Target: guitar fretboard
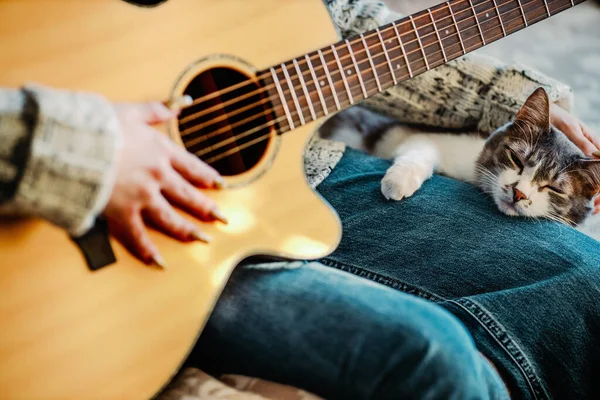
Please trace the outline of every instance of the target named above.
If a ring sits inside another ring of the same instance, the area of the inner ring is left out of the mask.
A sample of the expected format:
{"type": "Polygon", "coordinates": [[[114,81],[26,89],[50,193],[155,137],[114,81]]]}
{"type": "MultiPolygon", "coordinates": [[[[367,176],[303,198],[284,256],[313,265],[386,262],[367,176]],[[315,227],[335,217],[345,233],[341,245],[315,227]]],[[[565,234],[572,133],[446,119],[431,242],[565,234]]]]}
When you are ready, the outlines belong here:
{"type": "Polygon", "coordinates": [[[382,27],[348,39],[273,67],[258,74],[267,77],[263,80],[271,96],[280,134],[357,103],[398,83],[432,69],[570,8],[586,0],[452,0],[382,27]]]}

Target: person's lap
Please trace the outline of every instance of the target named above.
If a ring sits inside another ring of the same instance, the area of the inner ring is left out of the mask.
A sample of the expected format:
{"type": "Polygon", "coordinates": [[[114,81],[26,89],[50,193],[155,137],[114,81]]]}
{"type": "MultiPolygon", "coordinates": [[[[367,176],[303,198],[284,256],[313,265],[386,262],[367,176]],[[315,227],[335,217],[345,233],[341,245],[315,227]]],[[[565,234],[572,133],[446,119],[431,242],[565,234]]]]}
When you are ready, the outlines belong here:
{"type": "Polygon", "coordinates": [[[508,217],[498,212],[492,201],[471,185],[435,175],[412,197],[399,202],[389,202],[381,195],[379,184],[390,163],[349,149],[338,165],[318,189],[340,214],[344,235],[339,248],[322,262],[326,264],[394,288],[437,302],[455,314],[466,324],[482,352],[501,368],[513,391],[524,397],[536,397],[577,398],[594,398],[600,396],[600,383],[593,374],[600,359],[600,346],[597,339],[600,329],[600,243],[571,228],[549,221],[536,221],[508,217]]]}
{"type": "Polygon", "coordinates": [[[243,269],[236,271],[197,346],[194,358],[203,368],[221,372],[249,374],[326,393],[332,387],[359,390],[366,398],[377,373],[385,370],[386,352],[393,354],[412,333],[422,340],[439,340],[438,336],[421,336],[433,326],[417,316],[430,313],[454,334],[443,338],[457,348],[448,350],[455,354],[470,354],[462,374],[472,374],[481,367],[463,331],[438,307],[402,293],[407,292],[438,303],[459,317],[471,332],[479,349],[502,370],[516,397],[588,397],[597,392],[597,383],[590,378],[599,353],[594,337],[598,329],[600,311],[594,301],[598,294],[599,270],[595,257],[600,245],[570,228],[547,222],[535,222],[506,217],[498,212],[491,201],[470,185],[437,176],[428,181],[414,197],[400,202],[387,202],[380,193],[379,183],[390,163],[349,149],[338,165],[318,189],[340,214],[344,228],[344,237],[337,251],[320,262],[356,275],[330,275],[335,269],[315,264],[292,271],[255,271],[243,269]],[[338,280],[351,282],[349,289],[338,280]],[[374,345],[381,357],[374,357],[374,345]],[[383,290],[386,285],[397,290],[383,290]]]}
{"type": "Polygon", "coordinates": [[[491,366],[477,351],[465,327],[448,312],[429,302],[314,262],[290,269],[266,270],[244,267],[237,270],[226,287],[188,363],[216,375],[224,373],[252,376],[298,387],[328,399],[395,399],[399,398],[462,399],[505,399],[506,394],[503,384],[491,366]]]}

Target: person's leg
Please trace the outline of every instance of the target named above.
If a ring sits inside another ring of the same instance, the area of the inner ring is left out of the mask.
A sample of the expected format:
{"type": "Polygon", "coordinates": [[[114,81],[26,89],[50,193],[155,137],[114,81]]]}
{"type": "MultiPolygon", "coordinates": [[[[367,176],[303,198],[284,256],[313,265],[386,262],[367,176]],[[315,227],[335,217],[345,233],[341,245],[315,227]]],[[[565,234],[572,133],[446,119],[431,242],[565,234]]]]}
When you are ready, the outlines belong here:
{"type": "Polygon", "coordinates": [[[493,202],[472,185],[435,175],[414,196],[399,202],[387,201],[381,193],[380,183],[390,163],[349,149],[340,162],[318,189],[340,214],[344,233],[340,247],[322,263],[436,302],[457,315],[470,331],[479,349],[501,370],[513,394],[519,398],[596,398],[600,396],[600,382],[594,374],[600,361],[600,278],[600,243],[569,227],[550,221],[536,221],[504,216],[499,212],[493,202]]]}
{"type": "Polygon", "coordinates": [[[423,300],[316,263],[310,263],[294,269],[264,270],[242,268],[234,272],[192,354],[187,363],[214,374],[244,374],[298,387],[329,399],[507,399],[507,394],[499,377],[474,347],[472,340],[460,322],[442,308],[423,300]]]}

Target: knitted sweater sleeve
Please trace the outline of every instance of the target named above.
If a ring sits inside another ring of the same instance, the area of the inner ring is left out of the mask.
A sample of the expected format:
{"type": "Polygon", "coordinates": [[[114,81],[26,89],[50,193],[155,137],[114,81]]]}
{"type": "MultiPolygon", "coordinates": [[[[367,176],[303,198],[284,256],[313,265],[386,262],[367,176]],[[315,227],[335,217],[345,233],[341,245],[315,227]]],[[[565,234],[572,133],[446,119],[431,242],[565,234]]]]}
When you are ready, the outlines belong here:
{"type": "Polygon", "coordinates": [[[105,99],[92,94],[61,91],[39,86],[27,86],[20,89],[0,89],[0,213],[36,216],[44,218],[65,229],[74,236],[85,233],[92,225],[96,216],[103,210],[109,198],[115,173],[115,165],[121,140],[119,124],[112,107],[105,99]]]}
{"type": "MultiPolygon", "coordinates": [[[[477,130],[481,132],[490,132],[510,121],[530,94],[538,87],[544,87],[552,100],[567,109],[572,107],[572,92],[568,86],[537,72],[519,65],[506,65],[492,58],[474,55],[468,55],[405,81],[363,102],[362,105],[406,123],[421,124],[444,128],[477,130]]],[[[324,0],[341,37],[349,37],[402,18],[400,14],[393,12],[381,0],[324,0]]]]}

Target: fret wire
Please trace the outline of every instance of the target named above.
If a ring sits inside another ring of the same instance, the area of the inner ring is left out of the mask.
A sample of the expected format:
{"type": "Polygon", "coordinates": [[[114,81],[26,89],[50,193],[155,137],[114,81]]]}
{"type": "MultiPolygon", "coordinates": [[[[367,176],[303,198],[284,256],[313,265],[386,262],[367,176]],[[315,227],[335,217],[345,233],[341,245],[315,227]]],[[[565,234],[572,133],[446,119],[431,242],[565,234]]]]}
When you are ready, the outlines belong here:
{"type": "Polygon", "coordinates": [[[301,84],[309,109],[313,121],[317,119],[310,95],[309,94],[307,86],[304,80],[304,77],[302,72],[296,59],[293,59],[293,63],[295,67],[296,71],[299,76],[299,80],[301,84]]]}
{"type": "Polygon", "coordinates": [[[318,96],[322,106],[325,116],[328,116],[329,112],[327,107],[325,101],[322,91],[320,87],[319,79],[317,77],[315,72],[311,61],[309,56],[306,53],[305,58],[315,86],[317,90],[318,96]]]}
{"type": "Polygon", "coordinates": [[[469,3],[473,12],[475,19],[476,24],[480,33],[481,39],[482,37],[482,42],[485,47],[486,44],[485,38],[484,36],[480,25],[477,13],[474,6],[472,2],[472,0],[469,0],[469,3]]]}
{"type": "Polygon", "coordinates": [[[432,13],[430,9],[428,8],[427,10],[429,14],[431,20],[434,27],[435,32],[439,42],[443,57],[445,63],[447,63],[448,62],[443,42],[442,41],[432,13]]]}
{"type": "Polygon", "coordinates": [[[288,120],[288,123],[291,129],[295,129],[295,125],[292,118],[287,104],[287,100],[285,98],[278,78],[274,68],[271,68],[271,73],[281,100],[282,106],[283,104],[284,111],[288,120]]]}
{"type": "Polygon", "coordinates": [[[450,12],[452,19],[456,29],[460,44],[462,49],[463,55],[467,54],[466,53],[466,50],[463,42],[461,33],[456,20],[453,10],[452,10],[450,2],[446,2],[446,3],[450,12]]]}
{"type": "Polygon", "coordinates": [[[392,22],[392,24],[399,42],[400,47],[402,55],[406,63],[410,78],[414,77],[411,66],[405,51],[403,43],[395,22],[392,22]]]}
{"type": "Polygon", "coordinates": [[[300,105],[292,82],[290,78],[290,76],[285,65],[286,64],[281,64],[285,78],[289,88],[290,88],[290,92],[295,106],[298,111],[298,115],[300,119],[301,125],[305,125],[306,123],[302,112],[301,111],[300,105]]]}
{"type": "MultiPolygon", "coordinates": [[[[279,117],[278,119],[274,121],[275,122],[270,125],[267,126],[275,126],[273,125],[281,121],[285,117],[279,117]]],[[[460,55],[461,54],[457,55],[455,54],[451,56],[454,57],[459,57],[460,55]]],[[[476,46],[471,46],[474,47],[475,49],[481,46],[477,45],[474,45],[476,46]]],[[[540,20],[542,20],[548,17],[542,17],[542,19],[540,20]]],[[[274,72],[272,68],[271,69],[271,73],[273,73],[274,72]]],[[[557,12],[565,11],[562,9],[557,12]]],[[[511,20],[509,22],[515,21],[515,19],[511,20]]],[[[262,137],[266,137],[270,135],[266,135],[262,137]]],[[[260,127],[258,128],[264,128],[264,126],[260,127]]],[[[276,107],[272,109],[274,110],[277,108],[276,107]]],[[[469,51],[471,51],[471,48],[469,48],[469,51]]],[[[404,79],[407,77],[405,76],[403,79],[404,79]]],[[[276,79],[273,80],[276,82],[276,79]]],[[[537,22],[539,21],[534,21],[537,22]]],[[[486,32],[488,31],[487,29],[486,32]]]]}
{"type": "Polygon", "coordinates": [[[372,59],[368,45],[365,38],[363,34],[361,32],[360,36],[362,40],[364,48],[368,58],[368,60],[372,68],[372,72],[375,78],[376,82],[379,92],[382,92],[383,90],[382,88],[379,80],[377,71],[372,59]]]}
{"type": "Polygon", "coordinates": [[[328,68],[324,58],[321,50],[317,50],[322,64],[325,71],[328,82],[333,95],[335,104],[338,111],[341,109],[339,101],[337,94],[335,90],[335,86],[332,83],[331,75],[328,68]]]}
{"type": "Polygon", "coordinates": [[[501,29],[502,27],[503,36],[505,37],[507,36],[503,22],[496,0],[492,0],[497,13],[497,17],[500,23],[501,29]]]}
{"type": "Polygon", "coordinates": [[[528,27],[528,23],[526,17],[526,15],[522,6],[521,1],[522,0],[517,0],[517,1],[519,5],[525,25],[525,27],[528,27]]]}
{"type": "MultiPolygon", "coordinates": [[[[480,45],[474,45],[469,48],[469,51],[471,51],[471,49],[480,47],[480,45]]],[[[476,36],[469,37],[468,39],[472,39],[480,35],[476,35],[476,36]]],[[[513,19],[508,22],[511,22],[516,21],[517,19],[513,19]]],[[[492,29],[488,29],[484,32],[487,32],[491,30],[492,29]]],[[[453,57],[458,57],[458,55],[454,54],[453,57]]],[[[507,14],[511,11],[508,11],[503,14],[507,14]]],[[[470,18],[466,18],[461,21],[463,21],[470,18]]],[[[397,56],[396,58],[392,60],[397,60],[398,58],[397,56]]],[[[544,16],[542,19],[548,18],[544,16]]],[[[522,19],[521,17],[518,17],[518,19],[522,19]]],[[[428,47],[432,46],[430,43],[430,45],[426,47],[428,47]]],[[[383,65],[384,64],[379,64],[379,66],[383,65]]],[[[405,76],[403,79],[408,77],[405,76]]],[[[539,10],[540,8],[536,9],[539,10]]]]}
{"type": "Polygon", "coordinates": [[[354,100],[349,86],[346,78],[344,69],[342,65],[338,54],[336,49],[334,45],[331,45],[332,51],[333,53],[338,66],[339,71],[343,81],[343,83],[346,89],[351,106],[352,105],[354,104],[354,100]]]}
{"type": "Polygon", "coordinates": [[[394,71],[393,66],[384,41],[380,31],[379,28],[376,28],[377,33],[386,59],[391,73],[394,85],[397,85],[397,80],[394,71]]]}
{"type": "MultiPolygon", "coordinates": [[[[479,45],[474,45],[469,48],[469,51],[472,51],[472,49],[475,49],[481,46],[479,45]]],[[[476,35],[468,38],[466,39],[472,39],[480,35],[476,35]]],[[[459,57],[460,55],[455,54],[451,56],[454,57],[459,57]]],[[[512,22],[517,20],[517,19],[513,19],[507,22],[512,22]]],[[[394,58],[393,61],[394,61],[401,57],[401,56],[394,58]]],[[[491,31],[491,29],[487,29],[485,32],[491,31]]],[[[508,11],[503,14],[507,14],[511,11],[508,11]]],[[[543,18],[542,16],[542,20],[546,18],[548,18],[544,16],[543,18]]],[[[403,79],[405,79],[408,77],[406,76],[405,75],[403,79]]],[[[539,8],[535,9],[537,10],[541,9],[539,8]]],[[[495,39],[499,38],[500,37],[496,37],[495,39]]],[[[520,17],[517,18],[520,19],[522,18],[520,17]]],[[[379,64],[380,66],[384,64],[379,64]]],[[[431,45],[427,46],[430,47],[431,45]]]]}
{"type": "MultiPolygon", "coordinates": [[[[194,105],[197,104],[202,101],[208,100],[209,98],[213,98],[217,96],[219,93],[223,93],[225,91],[223,90],[217,92],[210,94],[212,95],[203,96],[194,100],[194,105]]],[[[243,84],[245,83],[241,83],[232,86],[226,89],[225,92],[233,90],[237,88],[245,85],[249,83],[243,84]]],[[[574,0],[570,0],[570,3],[573,8],[575,4],[574,0]]],[[[453,13],[452,9],[449,5],[448,8],[449,9],[451,13],[453,13]]],[[[510,0],[509,2],[503,3],[502,6],[503,6],[510,3],[510,0]]],[[[267,70],[266,69],[263,73],[268,74],[267,70]]],[[[418,17],[416,18],[420,19],[422,16],[418,17]]],[[[447,5],[450,2],[446,1],[447,5]]],[[[436,12],[440,10],[437,10],[433,12],[436,12]]],[[[367,36],[370,37],[372,36],[367,36]]]]}
{"type": "Polygon", "coordinates": [[[419,46],[423,55],[423,58],[425,62],[426,68],[427,70],[431,70],[430,69],[427,57],[421,41],[420,35],[417,28],[412,15],[409,18],[413,27],[416,38],[417,36],[418,44],[419,46]]]}
{"type": "MultiPolygon", "coordinates": [[[[464,21],[472,18],[474,17],[468,17],[470,18],[466,18],[461,21],[464,21]]],[[[400,65],[397,65],[398,69],[400,68],[400,65]]],[[[540,10],[539,6],[536,10],[540,10]]],[[[511,19],[511,23],[513,21],[517,21],[513,19],[512,21],[511,19]]],[[[527,5],[531,4],[533,3],[527,3],[527,5]]],[[[274,79],[273,83],[276,83],[274,79]]],[[[507,13],[503,13],[503,14],[507,14],[508,12],[507,13]]],[[[507,4],[506,2],[505,4],[507,4]]],[[[544,18],[546,18],[545,16],[544,18]]],[[[520,17],[519,19],[521,19],[520,17]]],[[[412,42],[414,42],[413,40],[412,42]]],[[[271,87],[273,87],[272,85],[271,87]]],[[[568,6],[567,5],[567,7],[568,7],[568,6]]],[[[449,7],[449,9],[450,9],[450,8],[449,7]]],[[[514,9],[513,8],[513,10],[514,10],[514,9]]],[[[489,10],[488,9],[488,11],[489,11],[489,10]]],[[[511,11],[512,11],[512,10],[511,9],[511,11]]],[[[470,39],[471,39],[471,38],[470,37],[470,39]]],[[[409,43],[410,43],[410,42],[409,41],[409,43]]],[[[428,47],[429,47],[429,46],[428,45],[428,47]]],[[[265,70],[265,72],[266,72],[266,71],[265,70]]],[[[264,76],[264,75],[263,74],[263,76],[264,76]]],[[[267,88],[268,88],[268,87],[267,86],[267,88]]],[[[279,94],[279,93],[278,92],[278,94],[279,94]]],[[[288,104],[289,106],[289,103],[288,104]]]]}
{"type": "Polygon", "coordinates": [[[362,91],[365,99],[368,97],[368,93],[365,86],[362,78],[362,74],[359,68],[359,66],[354,55],[354,53],[351,44],[346,38],[345,42],[347,46],[350,55],[356,70],[356,74],[357,74],[362,91]]]}
{"type": "Polygon", "coordinates": [[[547,11],[548,17],[549,17],[553,16],[551,15],[547,1],[548,0],[544,0],[544,3],[547,11]]]}

